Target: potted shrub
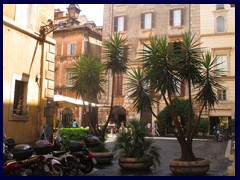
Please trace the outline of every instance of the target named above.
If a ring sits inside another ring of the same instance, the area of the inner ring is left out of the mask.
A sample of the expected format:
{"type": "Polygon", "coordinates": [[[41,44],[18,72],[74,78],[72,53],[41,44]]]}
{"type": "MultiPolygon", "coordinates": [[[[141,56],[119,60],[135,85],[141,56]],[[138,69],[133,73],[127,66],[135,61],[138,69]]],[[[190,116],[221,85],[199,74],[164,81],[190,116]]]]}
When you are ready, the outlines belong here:
{"type": "Polygon", "coordinates": [[[113,161],[114,154],[110,151],[105,143],[106,142],[103,142],[101,141],[100,145],[94,148],[90,148],[91,153],[92,153],[97,161],[98,164],[107,164],[111,163],[112,159],[113,161]]]}
{"type": "Polygon", "coordinates": [[[128,91],[133,101],[134,106],[139,111],[143,109],[151,111],[152,115],[170,129],[173,129],[169,125],[161,120],[155,113],[152,108],[153,104],[161,99],[164,101],[174,123],[174,130],[172,131],[180,144],[181,154],[178,158],[171,160],[169,163],[170,170],[175,174],[182,175],[194,175],[205,174],[209,169],[210,165],[210,161],[201,157],[195,157],[193,150],[193,138],[196,133],[200,118],[204,108],[213,108],[218,103],[217,94],[217,90],[224,88],[219,84],[214,76],[221,71],[215,67],[217,67],[217,57],[213,59],[210,52],[203,52],[199,43],[200,41],[189,33],[183,33],[181,40],[177,41],[175,48],[170,47],[166,37],[150,37],[149,43],[142,43],[146,48],[140,51],[142,68],[134,69],[129,73],[130,83],[128,83],[128,91]],[[187,95],[189,99],[187,115],[187,122],[188,126],[185,132],[178,118],[172,99],[175,94],[182,94],[179,91],[180,84],[184,81],[188,90],[187,95]],[[199,109],[198,114],[190,113],[194,110],[193,105],[194,101],[198,105],[199,109]],[[192,98],[192,89],[196,88],[198,90],[192,98]]]}
{"type": "Polygon", "coordinates": [[[119,132],[117,136],[116,143],[114,147],[115,151],[119,152],[119,166],[124,169],[146,169],[150,167],[155,163],[161,164],[160,163],[160,159],[159,148],[153,144],[155,142],[151,139],[147,139],[145,138],[148,134],[148,130],[144,127],[146,127],[146,123],[143,122],[138,120],[130,120],[127,125],[125,129],[119,132]]]}

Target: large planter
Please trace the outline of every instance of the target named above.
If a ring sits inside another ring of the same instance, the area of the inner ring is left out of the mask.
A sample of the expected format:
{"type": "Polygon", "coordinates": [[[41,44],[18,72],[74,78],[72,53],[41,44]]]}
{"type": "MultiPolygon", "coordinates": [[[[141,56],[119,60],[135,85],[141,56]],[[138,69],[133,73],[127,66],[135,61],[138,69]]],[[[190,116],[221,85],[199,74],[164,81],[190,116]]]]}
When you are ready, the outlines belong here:
{"type": "Polygon", "coordinates": [[[98,164],[106,164],[111,163],[111,160],[112,162],[114,156],[112,152],[91,152],[97,161],[98,164]]]}
{"type": "Polygon", "coordinates": [[[121,156],[118,160],[119,162],[119,166],[123,169],[133,169],[137,170],[146,169],[150,168],[152,166],[153,162],[141,160],[136,158],[122,157],[121,156]]]}
{"type": "Polygon", "coordinates": [[[171,171],[174,175],[202,175],[206,174],[209,170],[210,166],[210,161],[207,159],[199,158],[195,161],[181,161],[177,159],[171,160],[170,159],[169,166],[169,167],[171,171]]]}

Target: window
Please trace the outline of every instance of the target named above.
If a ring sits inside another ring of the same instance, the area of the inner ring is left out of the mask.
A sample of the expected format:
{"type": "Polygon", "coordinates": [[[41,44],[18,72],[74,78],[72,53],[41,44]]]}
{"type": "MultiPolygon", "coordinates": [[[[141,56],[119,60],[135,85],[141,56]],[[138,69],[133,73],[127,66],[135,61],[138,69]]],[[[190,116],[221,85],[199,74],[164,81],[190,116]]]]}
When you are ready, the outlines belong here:
{"type": "Polygon", "coordinates": [[[221,76],[226,76],[227,74],[227,69],[228,71],[227,64],[227,55],[221,55],[217,56],[218,58],[216,63],[218,64],[216,68],[216,69],[221,71],[216,75],[221,76]]]}
{"type": "Polygon", "coordinates": [[[73,78],[73,73],[67,72],[67,77],[66,75],[67,80],[66,78],[67,85],[66,83],[67,86],[72,86],[73,85],[73,81],[72,76],[73,78]]]}
{"type": "Polygon", "coordinates": [[[26,117],[28,113],[27,106],[27,94],[28,86],[28,77],[14,74],[12,79],[12,83],[11,100],[11,104],[12,104],[10,112],[10,119],[13,120],[26,120],[26,117]]]}
{"type": "Polygon", "coordinates": [[[153,13],[142,13],[141,16],[141,28],[144,29],[149,29],[153,28],[153,22],[154,24],[153,17],[153,13]]]}
{"type": "Polygon", "coordinates": [[[20,26],[27,27],[34,29],[35,29],[36,17],[37,8],[37,4],[16,4],[16,7],[15,20],[20,26]]]}
{"type": "Polygon", "coordinates": [[[226,101],[227,100],[226,95],[226,90],[218,90],[218,100],[222,101],[226,101]]]}
{"type": "Polygon", "coordinates": [[[170,26],[182,26],[184,22],[183,19],[184,21],[183,16],[183,11],[184,13],[183,9],[172,9],[174,10],[170,10],[170,26]]]}
{"type": "Polygon", "coordinates": [[[223,16],[218,16],[216,19],[216,24],[217,28],[216,29],[218,33],[226,32],[225,31],[225,20],[223,16]]]}
{"type": "Polygon", "coordinates": [[[143,47],[144,54],[142,55],[145,57],[149,55],[148,50],[149,52],[149,48],[145,45],[143,47]]]}
{"type": "Polygon", "coordinates": [[[126,16],[120,16],[118,17],[114,17],[114,31],[117,32],[121,32],[126,31],[126,16]]]}
{"type": "Polygon", "coordinates": [[[75,55],[76,53],[76,43],[74,42],[70,42],[72,43],[68,43],[67,55],[75,55]]]}
{"type": "Polygon", "coordinates": [[[216,8],[217,10],[220,9],[224,9],[224,4],[216,4],[216,8]]]}
{"type": "Polygon", "coordinates": [[[116,73],[115,78],[115,83],[114,92],[114,96],[121,96],[122,94],[122,88],[123,84],[122,79],[122,75],[117,75],[116,73]]]}

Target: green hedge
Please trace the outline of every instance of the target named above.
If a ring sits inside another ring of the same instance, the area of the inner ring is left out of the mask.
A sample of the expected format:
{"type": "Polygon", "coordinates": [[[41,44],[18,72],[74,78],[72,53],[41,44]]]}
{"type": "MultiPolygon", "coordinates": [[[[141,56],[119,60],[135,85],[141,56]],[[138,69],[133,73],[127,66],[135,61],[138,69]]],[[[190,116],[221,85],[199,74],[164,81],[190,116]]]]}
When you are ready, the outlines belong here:
{"type": "Polygon", "coordinates": [[[62,140],[62,148],[65,149],[68,147],[70,141],[72,140],[76,140],[80,141],[84,143],[84,141],[83,141],[86,136],[89,135],[89,129],[87,128],[61,128],[60,133],[62,140]]]}

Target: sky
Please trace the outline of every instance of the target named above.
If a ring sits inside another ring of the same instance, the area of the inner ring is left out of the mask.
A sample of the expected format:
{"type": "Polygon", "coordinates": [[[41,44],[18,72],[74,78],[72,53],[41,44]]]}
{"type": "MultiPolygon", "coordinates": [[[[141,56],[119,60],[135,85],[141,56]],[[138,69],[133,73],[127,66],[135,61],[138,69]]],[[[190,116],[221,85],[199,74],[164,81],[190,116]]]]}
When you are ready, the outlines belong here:
{"type": "MultiPolygon", "coordinates": [[[[81,10],[80,15],[85,15],[89,21],[94,21],[97,26],[102,26],[103,24],[103,4],[78,4],[81,10]]],[[[67,9],[66,8],[70,5],[68,4],[55,4],[55,8],[58,8],[63,11],[67,11],[67,9]]]]}

